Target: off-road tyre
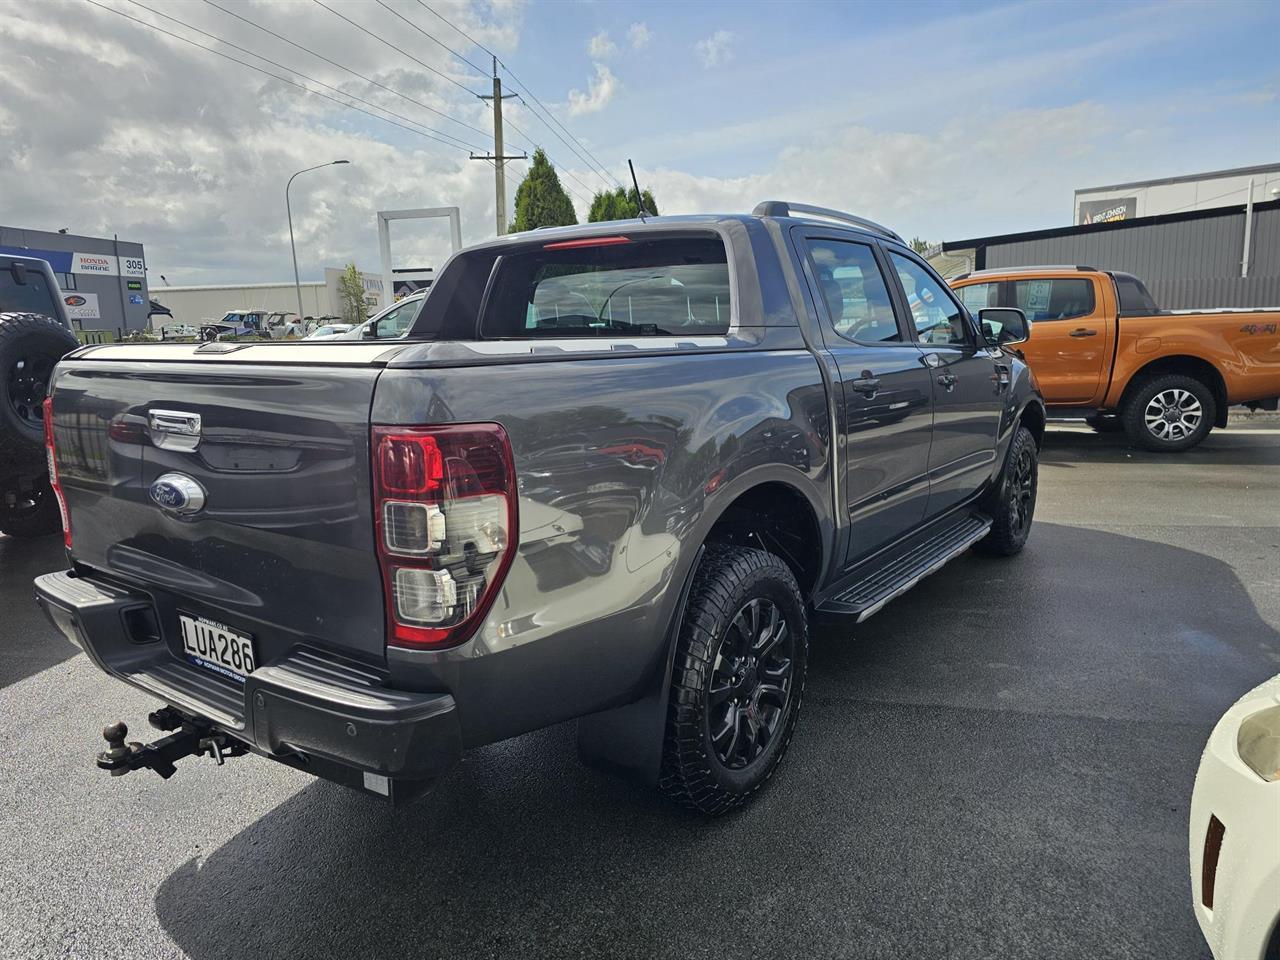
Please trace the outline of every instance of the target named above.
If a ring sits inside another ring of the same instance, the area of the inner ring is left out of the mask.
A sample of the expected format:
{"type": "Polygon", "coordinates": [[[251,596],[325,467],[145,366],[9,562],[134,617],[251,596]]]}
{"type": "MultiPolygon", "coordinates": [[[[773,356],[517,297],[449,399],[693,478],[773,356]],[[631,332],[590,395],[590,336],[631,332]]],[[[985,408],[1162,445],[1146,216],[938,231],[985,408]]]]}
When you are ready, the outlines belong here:
{"type": "Polygon", "coordinates": [[[43,445],[42,403],[53,366],[63,355],[79,346],[77,339],[61,322],[44,315],[32,313],[0,312],[0,465],[6,465],[30,458],[33,450],[38,452],[43,445]]]}
{"type": "Polygon", "coordinates": [[[1033,434],[1025,425],[1019,425],[1011,443],[999,483],[984,505],[993,521],[991,529],[985,537],[975,545],[975,551],[990,556],[1014,556],[1023,549],[1031,530],[1038,488],[1038,450],[1033,434]]]}
{"type": "Polygon", "coordinates": [[[61,531],[61,515],[52,489],[45,482],[39,489],[28,492],[30,499],[10,508],[0,501],[0,532],[19,539],[26,539],[50,535],[61,531]]]}
{"type": "Polygon", "coordinates": [[[808,620],[805,605],[795,577],[783,561],[769,552],[737,545],[715,544],[707,546],[696,572],[677,637],[659,785],[665,797],[704,814],[721,815],[737,807],[759,790],[776,773],[793,735],[803,696],[808,650],[808,620]],[[749,635],[750,610],[755,610],[762,621],[775,610],[787,633],[766,638],[757,646],[749,635]],[[745,756],[724,758],[720,755],[725,739],[713,739],[712,721],[723,727],[732,719],[735,745],[740,735],[745,737],[738,749],[745,756]],[[776,694],[762,690],[780,686],[781,658],[777,651],[785,649],[788,655],[786,696],[775,717],[776,694]],[[760,652],[759,658],[735,656],[746,647],[760,652]],[[734,663],[745,673],[741,680],[725,678],[735,671],[734,663]],[[732,765],[739,759],[746,761],[740,768],[732,765]],[[760,683],[747,694],[747,686],[760,683]]]}
{"type": "Polygon", "coordinates": [[[1120,412],[1125,431],[1132,443],[1143,449],[1156,452],[1181,452],[1196,446],[1210,433],[1217,418],[1217,401],[1211,388],[1199,379],[1181,374],[1165,374],[1151,377],[1134,387],[1120,412]],[[1170,412],[1168,417],[1173,423],[1162,423],[1166,418],[1158,412],[1160,408],[1170,412]],[[1167,430],[1171,435],[1166,438],[1159,434],[1159,430],[1167,430]]]}

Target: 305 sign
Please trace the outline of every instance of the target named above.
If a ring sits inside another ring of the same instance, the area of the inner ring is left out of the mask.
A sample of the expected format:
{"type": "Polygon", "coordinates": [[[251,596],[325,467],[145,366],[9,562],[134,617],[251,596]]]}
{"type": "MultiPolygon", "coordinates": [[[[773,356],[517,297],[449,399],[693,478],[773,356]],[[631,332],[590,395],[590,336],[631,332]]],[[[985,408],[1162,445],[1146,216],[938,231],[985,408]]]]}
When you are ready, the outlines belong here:
{"type": "Polygon", "coordinates": [[[139,257],[120,257],[119,259],[121,274],[125,276],[136,276],[140,277],[145,275],[145,267],[144,260],[139,257]]]}

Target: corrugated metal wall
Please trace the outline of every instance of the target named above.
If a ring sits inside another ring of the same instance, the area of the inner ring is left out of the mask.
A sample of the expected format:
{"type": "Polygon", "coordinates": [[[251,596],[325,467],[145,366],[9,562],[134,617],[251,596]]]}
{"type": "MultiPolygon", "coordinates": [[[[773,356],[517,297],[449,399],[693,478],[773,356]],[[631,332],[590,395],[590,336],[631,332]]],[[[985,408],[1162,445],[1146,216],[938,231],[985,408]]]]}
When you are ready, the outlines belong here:
{"type": "Polygon", "coordinates": [[[1280,209],[1255,210],[1249,278],[1240,278],[1245,214],[1238,210],[1225,211],[1221,216],[1058,237],[1020,241],[986,247],[986,268],[1048,264],[1081,264],[1133,273],[1144,280],[1158,303],[1166,309],[1205,309],[1217,307],[1280,307],[1280,209]]]}

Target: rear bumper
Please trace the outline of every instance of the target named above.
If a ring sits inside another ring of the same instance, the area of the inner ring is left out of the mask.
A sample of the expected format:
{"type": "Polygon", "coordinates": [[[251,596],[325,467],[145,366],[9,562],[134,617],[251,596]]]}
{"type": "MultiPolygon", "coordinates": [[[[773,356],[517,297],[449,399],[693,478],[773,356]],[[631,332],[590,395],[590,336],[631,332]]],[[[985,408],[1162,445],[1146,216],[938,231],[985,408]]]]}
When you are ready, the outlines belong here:
{"type": "Polygon", "coordinates": [[[388,793],[386,780],[429,780],[447,771],[460,759],[461,741],[455,700],[450,694],[406,692],[387,688],[378,672],[367,665],[315,647],[300,646],[262,665],[241,684],[184,661],[158,637],[147,638],[146,626],[155,615],[149,596],[62,571],[35,580],[35,597],[52,624],[103,670],[185,712],[205,718],[256,751],[327,778],[388,793]]]}

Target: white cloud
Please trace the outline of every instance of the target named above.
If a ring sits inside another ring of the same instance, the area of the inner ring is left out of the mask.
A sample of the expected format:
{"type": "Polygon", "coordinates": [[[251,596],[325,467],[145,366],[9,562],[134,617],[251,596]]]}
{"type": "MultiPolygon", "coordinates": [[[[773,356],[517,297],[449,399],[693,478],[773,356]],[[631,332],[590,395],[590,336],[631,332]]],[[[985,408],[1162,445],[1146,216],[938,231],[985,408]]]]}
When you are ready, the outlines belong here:
{"type": "Polygon", "coordinates": [[[592,60],[601,60],[609,58],[617,52],[617,46],[610,38],[607,31],[602,31],[590,38],[588,45],[588,50],[592,60]]]}
{"type": "Polygon", "coordinates": [[[627,33],[628,42],[633,50],[641,50],[648,46],[652,38],[652,33],[646,22],[638,22],[630,24],[627,33]]]}
{"type": "MultiPolygon", "coordinates": [[[[351,159],[351,165],[311,172],[294,181],[290,197],[303,279],[353,260],[366,269],[377,269],[376,209],[460,205],[467,243],[493,235],[493,167],[467,159],[469,146],[450,147],[334,104],[99,9],[80,4],[47,2],[0,16],[0,61],[22,65],[0,78],[0,183],[44,184],[41,189],[4,190],[0,223],[46,230],[68,225],[73,233],[120,237],[145,244],[151,284],[163,272],[173,284],[277,280],[292,276],[283,192],[291,173],[331,158],[351,159]]],[[[421,109],[331,67],[299,65],[311,75],[487,151],[488,108],[426,70],[404,71],[383,47],[320,9],[256,3],[244,15],[470,125],[427,116],[421,109]]],[[[211,9],[157,0],[156,7],[255,51],[272,54],[264,35],[211,9]]],[[[396,262],[438,266],[449,251],[447,229],[393,230],[396,262]]],[[[496,37],[519,38],[520,7],[503,8],[509,23],[487,29],[470,7],[455,12],[463,29],[504,52],[496,37]]],[[[462,80],[448,54],[420,47],[415,56],[462,80]]],[[[510,193],[523,168],[513,165],[510,193]]]]}
{"type": "Polygon", "coordinates": [[[568,91],[569,114],[575,116],[597,112],[605,108],[612,100],[617,90],[617,79],[604,63],[594,63],[595,75],[589,82],[586,94],[576,89],[568,91]]]}
{"type": "Polygon", "coordinates": [[[722,29],[717,31],[710,36],[695,43],[695,52],[705,68],[711,68],[728,63],[733,57],[732,46],[735,36],[732,32],[722,29]]]}
{"type": "MultiPolygon", "coordinates": [[[[640,179],[652,189],[662,214],[747,212],[764,199],[790,199],[846,210],[883,222],[905,236],[919,235],[933,242],[1019,229],[1055,214],[1069,216],[1071,188],[1088,180],[1088,173],[1117,150],[1117,136],[1130,122],[1111,108],[1084,102],[1061,108],[1014,111],[995,117],[980,113],[959,115],[930,134],[847,125],[799,140],[780,151],[754,171],[735,177],[700,176],[670,168],[644,169],[640,179]],[[959,188],[955,170],[956,157],[964,157],[963,188],[959,188]]],[[[1133,149],[1134,155],[1154,148],[1151,140],[1133,149]]],[[[591,174],[574,169],[584,180],[591,174]]]]}

